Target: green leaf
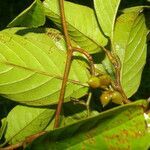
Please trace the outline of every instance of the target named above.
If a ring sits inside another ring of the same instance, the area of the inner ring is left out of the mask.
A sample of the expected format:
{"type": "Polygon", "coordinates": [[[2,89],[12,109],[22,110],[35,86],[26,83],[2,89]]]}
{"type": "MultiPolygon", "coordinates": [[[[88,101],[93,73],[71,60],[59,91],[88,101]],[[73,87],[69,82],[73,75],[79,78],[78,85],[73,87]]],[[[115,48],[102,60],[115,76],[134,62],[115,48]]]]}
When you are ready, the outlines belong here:
{"type": "MultiPolygon", "coordinates": [[[[103,35],[99,28],[94,12],[91,8],[84,6],[68,2],[65,2],[65,8],[66,22],[67,20],[69,34],[71,38],[72,39],[80,46],[86,50],[91,53],[94,53],[101,50],[99,46],[104,46],[107,44],[107,40],[103,35]]],[[[50,19],[60,28],[61,28],[60,14],[59,9],[59,4],[57,0],[45,0],[44,2],[45,12],[46,16],[50,19]]]]}
{"type": "Polygon", "coordinates": [[[135,150],[139,149],[144,150],[149,150],[150,146],[150,142],[149,141],[150,137],[150,133],[146,133],[143,137],[135,139],[132,140],[132,143],[131,150],[135,150]]]}
{"type": "Polygon", "coordinates": [[[25,138],[29,136],[37,133],[43,131],[52,120],[55,112],[55,109],[45,108],[40,108],[30,107],[18,105],[8,114],[7,119],[7,127],[5,135],[6,141],[10,144],[14,144],[24,140],[25,138]]]}
{"type": "Polygon", "coordinates": [[[8,24],[8,27],[20,26],[23,27],[38,27],[44,25],[45,21],[44,9],[43,8],[42,4],[40,0],[35,0],[29,7],[16,17],[13,21],[8,24]]]}
{"type": "Polygon", "coordinates": [[[7,123],[6,117],[5,119],[4,117],[1,121],[0,134],[0,140],[1,140],[3,136],[6,129],[7,123]]]}
{"type": "Polygon", "coordinates": [[[117,12],[118,10],[119,5],[121,0],[104,0],[106,1],[102,0],[94,0],[94,6],[98,20],[101,27],[105,35],[112,38],[113,34],[114,26],[115,21],[117,12]]]}
{"type": "Polygon", "coordinates": [[[144,15],[142,12],[143,8],[141,7],[136,7],[134,8],[130,8],[125,10],[123,14],[119,16],[116,22],[114,34],[114,49],[121,61],[122,66],[121,71],[121,83],[123,88],[125,92],[128,97],[132,96],[137,90],[139,86],[141,78],[142,71],[146,60],[146,38],[148,31],[146,27],[146,25],[144,15]]]}
{"type": "MultiPolygon", "coordinates": [[[[75,150],[76,149],[80,150],[83,149],[95,149],[93,150],[102,149],[106,150],[113,149],[129,149],[132,145],[132,140],[141,138],[146,134],[147,130],[145,123],[143,112],[143,108],[141,107],[146,107],[147,105],[146,100],[141,100],[143,101],[138,101],[134,103],[128,104],[124,106],[120,106],[107,111],[103,112],[96,116],[81,120],[78,122],[68,126],[51,131],[47,134],[37,139],[28,147],[26,149],[38,150],[39,149],[45,149],[49,150],[54,149],[60,150],[65,149],[75,150]]],[[[137,143],[137,147],[138,145],[140,143],[137,143]]]]}
{"type": "MultiPolygon", "coordinates": [[[[66,59],[66,51],[64,39],[60,33],[53,29],[39,29],[17,28],[9,29],[0,32],[0,92],[3,96],[15,101],[16,101],[30,105],[47,105],[57,103],[60,91],[64,70],[66,59]]],[[[78,98],[86,94],[88,89],[87,83],[89,74],[87,66],[76,59],[74,59],[71,68],[69,78],[67,85],[65,97],[65,101],[70,100],[70,97],[74,97],[78,98]]],[[[81,59],[86,61],[82,56],[81,59]]]]}
{"type": "Polygon", "coordinates": [[[103,61],[102,60],[102,64],[105,69],[109,74],[112,78],[113,80],[115,77],[114,69],[112,64],[108,58],[109,57],[105,57],[103,61]]]}

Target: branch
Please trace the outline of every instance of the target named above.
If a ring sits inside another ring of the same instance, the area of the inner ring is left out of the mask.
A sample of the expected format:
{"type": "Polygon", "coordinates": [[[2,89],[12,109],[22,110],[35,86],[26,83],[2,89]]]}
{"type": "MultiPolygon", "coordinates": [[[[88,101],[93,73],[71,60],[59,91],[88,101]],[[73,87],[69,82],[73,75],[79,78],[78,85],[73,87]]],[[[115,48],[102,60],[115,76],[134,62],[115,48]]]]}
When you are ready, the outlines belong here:
{"type": "Polygon", "coordinates": [[[12,145],[2,148],[0,148],[0,150],[13,150],[23,146],[23,142],[22,142],[12,145]]]}
{"type": "Polygon", "coordinates": [[[48,132],[44,131],[42,132],[40,132],[36,134],[32,135],[28,137],[23,141],[16,144],[10,145],[6,147],[2,148],[0,148],[0,150],[14,150],[20,147],[21,147],[25,148],[26,144],[30,143],[37,138],[46,133],[48,132]]]}
{"type": "Polygon", "coordinates": [[[120,80],[121,65],[121,63],[119,57],[115,54],[106,49],[107,48],[101,47],[106,54],[113,66],[114,66],[115,70],[115,77],[116,81],[115,82],[115,86],[112,87],[119,92],[121,92],[119,93],[123,96],[124,100],[123,98],[123,103],[126,103],[124,104],[129,103],[130,103],[130,99],[129,101],[123,89],[122,90],[122,86],[120,80]]]}
{"type": "Polygon", "coordinates": [[[90,64],[91,73],[94,74],[95,74],[95,72],[93,60],[92,58],[87,52],[80,48],[74,47],[72,47],[68,32],[67,27],[66,18],[65,20],[64,4],[64,0],[59,0],[60,11],[61,17],[62,26],[64,34],[66,44],[67,48],[67,57],[65,67],[64,76],[63,74],[63,79],[61,87],[60,96],[59,94],[59,99],[56,111],[55,117],[54,128],[58,128],[59,124],[60,115],[62,108],[62,107],[64,100],[65,92],[67,83],[70,70],[73,56],[73,52],[76,51],[77,51],[83,54],[87,57],[90,64]]]}
{"type": "Polygon", "coordinates": [[[81,48],[74,47],[72,48],[74,52],[76,51],[83,54],[83,55],[87,57],[88,61],[89,61],[91,74],[94,76],[95,74],[95,69],[93,59],[92,57],[88,52],[81,48]]]}
{"type": "Polygon", "coordinates": [[[64,101],[65,92],[68,78],[71,65],[73,53],[73,51],[70,40],[67,28],[66,19],[65,21],[64,5],[64,0],[59,0],[60,11],[61,17],[62,26],[63,30],[66,43],[67,49],[67,57],[65,67],[64,76],[63,74],[63,79],[61,87],[60,96],[59,94],[59,99],[56,111],[55,117],[54,128],[58,128],[59,124],[60,114],[62,109],[62,105],[64,101]]]}

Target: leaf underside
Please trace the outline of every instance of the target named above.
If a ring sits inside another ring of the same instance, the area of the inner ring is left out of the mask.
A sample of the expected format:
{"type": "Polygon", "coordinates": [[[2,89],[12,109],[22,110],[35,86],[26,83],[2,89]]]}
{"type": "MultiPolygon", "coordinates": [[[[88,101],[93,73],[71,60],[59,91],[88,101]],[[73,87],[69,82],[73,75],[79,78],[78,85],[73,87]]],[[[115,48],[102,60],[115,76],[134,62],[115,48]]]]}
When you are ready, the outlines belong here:
{"type": "Polygon", "coordinates": [[[130,8],[125,10],[123,14],[118,17],[116,22],[114,34],[114,50],[120,58],[122,66],[121,71],[121,83],[124,90],[127,96],[130,97],[136,92],[139,86],[141,78],[142,71],[146,60],[146,36],[148,32],[145,21],[144,14],[142,13],[141,12],[143,8],[134,8],[130,9],[130,8]]]}
{"type": "MultiPolygon", "coordinates": [[[[51,29],[39,29],[17,28],[12,28],[0,32],[0,92],[3,96],[15,101],[16,101],[30,105],[47,105],[57,103],[61,85],[64,69],[66,58],[66,49],[64,40],[61,35],[57,30],[51,29]]],[[[86,83],[88,79],[88,75],[89,73],[85,65],[81,63],[76,59],[74,59],[71,69],[68,82],[65,96],[65,100],[69,100],[71,96],[78,98],[82,96],[87,93],[88,88],[86,83]]]]}
{"type": "MultiPolygon", "coordinates": [[[[101,50],[100,46],[104,46],[107,44],[107,40],[102,33],[99,28],[94,12],[91,8],[73,3],[67,2],[65,0],[65,11],[66,19],[68,27],[69,34],[71,38],[72,39],[81,47],[90,53],[94,53],[100,51],[102,51],[101,50]]],[[[45,0],[43,4],[45,9],[45,15],[50,19],[60,28],[61,28],[60,14],[59,9],[59,4],[57,0],[45,0]]]]}

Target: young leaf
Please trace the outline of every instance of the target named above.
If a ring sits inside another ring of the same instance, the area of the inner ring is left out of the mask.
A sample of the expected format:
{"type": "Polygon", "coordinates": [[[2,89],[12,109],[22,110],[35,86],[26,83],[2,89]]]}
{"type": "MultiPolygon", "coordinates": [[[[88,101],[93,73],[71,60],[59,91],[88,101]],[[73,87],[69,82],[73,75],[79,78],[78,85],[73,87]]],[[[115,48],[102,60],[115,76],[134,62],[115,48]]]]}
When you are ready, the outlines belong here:
{"type": "Polygon", "coordinates": [[[53,116],[55,112],[55,109],[44,108],[40,108],[30,107],[18,105],[13,109],[11,111],[8,115],[7,118],[7,127],[5,135],[6,141],[10,144],[14,144],[24,140],[27,137],[31,135],[35,134],[44,130],[47,126],[50,121],[52,121],[53,116]]]}
{"type": "MultiPolygon", "coordinates": [[[[100,51],[99,45],[104,46],[107,44],[107,40],[102,33],[99,28],[94,12],[91,8],[84,6],[68,2],[65,2],[65,11],[66,19],[68,27],[69,34],[72,39],[80,46],[86,50],[91,53],[96,53],[94,52],[100,51]]],[[[53,21],[59,28],[61,28],[60,13],[59,8],[59,4],[57,0],[45,0],[43,4],[44,4],[45,9],[45,13],[47,17],[53,21]]]]}
{"type": "MultiPolygon", "coordinates": [[[[123,106],[120,106],[107,111],[103,112],[96,116],[81,120],[78,122],[63,128],[58,129],[51,131],[47,134],[35,140],[27,149],[33,149],[31,150],[42,149],[58,149],[56,150],[65,149],[72,149],[72,150],[76,149],[80,150],[85,149],[96,149],[94,150],[101,149],[130,149],[128,148],[132,146],[132,140],[135,139],[139,139],[143,137],[146,133],[147,131],[143,114],[143,109],[141,106],[147,107],[145,106],[147,105],[145,100],[141,101],[138,101],[134,103],[123,106]]],[[[138,148],[139,143],[136,143],[138,148]]],[[[149,142],[148,140],[147,143],[149,142]]]]}
{"type": "Polygon", "coordinates": [[[23,27],[38,27],[44,25],[45,21],[44,9],[43,8],[42,4],[40,0],[35,0],[29,7],[16,17],[13,21],[8,24],[8,27],[20,26],[23,27]]]}
{"type": "MultiPolygon", "coordinates": [[[[59,34],[54,34],[57,30],[49,29],[35,29],[17,28],[12,29],[8,29],[0,32],[0,92],[3,96],[8,98],[12,100],[31,105],[47,105],[57,103],[60,91],[62,80],[66,59],[66,51],[62,50],[64,48],[65,43],[62,36],[59,34]],[[12,32],[9,30],[15,30],[12,32]],[[16,34],[12,33],[16,31],[16,34]],[[25,36],[19,36],[23,34],[25,36]]],[[[65,101],[70,100],[70,96],[78,98],[86,94],[88,89],[87,83],[89,73],[86,66],[81,63],[76,59],[74,59],[72,65],[67,86],[65,97],[65,101]]]]}
{"type": "Polygon", "coordinates": [[[121,83],[123,88],[125,92],[128,97],[132,96],[136,91],[138,88],[140,83],[141,75],[145,63],[146,57],[146,38],[148,31],[146,27],[146,25],[144,15],[141,11],[143,10],[142,7],[136,7],[134,8],[130,8],[125,10],[123,14],[119,16],[116,22],[114,34],[114,50],[118,55],[121,61],[122,66],[121,71],[121,83]]]}
{"type": "Polygon", "coordinates": [[[104,0],[106,1],[102,0],[94,0],[94,6],[98,20],[99,23],[105,35],[112,38],[113,31],[114,27],[114,23],[115,23],[116,16],[120,2],[122,0],[104,0]]]}

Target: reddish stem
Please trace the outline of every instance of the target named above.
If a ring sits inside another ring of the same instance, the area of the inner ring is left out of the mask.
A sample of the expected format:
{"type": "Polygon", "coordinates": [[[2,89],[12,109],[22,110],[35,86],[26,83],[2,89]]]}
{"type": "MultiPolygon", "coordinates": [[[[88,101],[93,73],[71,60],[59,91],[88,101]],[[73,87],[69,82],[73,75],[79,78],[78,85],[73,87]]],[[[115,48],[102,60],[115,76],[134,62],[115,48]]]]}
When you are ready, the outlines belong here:
{"type": "Polygon", "coordinates": [[[60,11],[61,17],[62,26],[63,30],[66,43],[67,49],[67,57],[65,67],[64,76],[63,74],[63,79],[60,92],[59,99],[56,111],[55,117],[54,128],[58,128],[59,124],[60,114],[62,109],[62,105],[64,101],[65,92],[68,78],[70,70],[72,59],[73,54],[73,50],[71,44],[68,32],[67,27],[65,16],[64,7],[64,0],[59,0],[60,11]]]}

